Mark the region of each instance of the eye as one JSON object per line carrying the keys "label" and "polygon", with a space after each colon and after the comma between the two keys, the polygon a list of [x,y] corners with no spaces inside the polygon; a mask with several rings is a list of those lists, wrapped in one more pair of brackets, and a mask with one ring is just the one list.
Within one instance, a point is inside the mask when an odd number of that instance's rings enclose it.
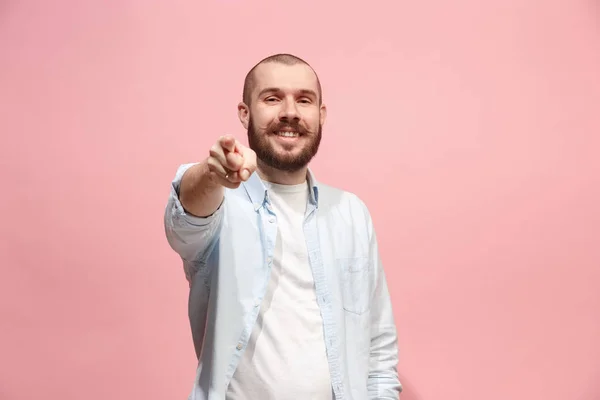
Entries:
{"label": "eye", "polygon": [[277,98],[275,97],[269,97],[265,99],[266,102],[270,102],[277,101]]}
{"label": "eye", "polygon": [[305,104],[309,104],[311,103],[310,99],[306,98],[303,98],[299,100],[299,102]]}

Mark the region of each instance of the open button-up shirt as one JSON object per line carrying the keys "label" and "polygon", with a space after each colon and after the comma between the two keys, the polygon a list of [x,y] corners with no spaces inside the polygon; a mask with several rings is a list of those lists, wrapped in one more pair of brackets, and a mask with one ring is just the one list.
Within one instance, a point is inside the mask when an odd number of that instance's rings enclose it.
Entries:
{"label": "open button-up shirt", "polygon": [[[236,189],[226,189],[223,202],[212,216],[202,218],[191,215],[185,211],[179,200],[180,183],[184,172],[194,164],[184,164],[179,167],[173,180],[164,218],[167,241],[182,259],[185,275],[190,284],[189,303],[189,317],[198,364],[190,400],[222,400],[252,331],[269,278],[277,231],[277,216],[271,206],[268,192],[256,172]],[[313,274],[318,306],[321,312],[326,350],[334,396],[335,400],[398,399],[401,388],[397,372],[398,351],[396,330],[388,288],[380,257],[372,219],[364,203],[354,194],[318,183],[310,169],[307,176],[310,192],[304,223],[304,230],[310,265]]]}

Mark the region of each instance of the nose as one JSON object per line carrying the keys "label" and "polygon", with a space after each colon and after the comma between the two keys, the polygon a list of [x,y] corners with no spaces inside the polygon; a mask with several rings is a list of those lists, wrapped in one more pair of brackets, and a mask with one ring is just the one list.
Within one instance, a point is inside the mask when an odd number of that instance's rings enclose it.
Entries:
{"label": "nose", "polygon": [[295,121],[299,121],[300,117],[296,105],[295,101],[291,100],[287,100],[282,103],[282,108],[279,115],[279,120],[288,122]]}

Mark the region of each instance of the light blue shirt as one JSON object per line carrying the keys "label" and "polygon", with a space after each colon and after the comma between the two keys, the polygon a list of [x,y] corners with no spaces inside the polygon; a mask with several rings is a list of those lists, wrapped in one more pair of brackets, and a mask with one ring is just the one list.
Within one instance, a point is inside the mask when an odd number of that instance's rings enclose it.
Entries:
{"label": "light blue shirt", "polygon": [[[203,219],[186,213],[179,200],[179,189],[183,173],[194,164],[186,164],[179,167],[173,180],[164,220],[166,235],[169,244],[181,257],[186,277],[190,284],[189,303],[189,317],[194,345],[199,361],[189,400],[223,400],[237,365],[250,337],[269,279],[277,231],[277,215],[273,210],[266,187],[256,173],[236,189],[225,189],[224,200],[215,213]],[[398,354],[396,329],[386,280],[379,254],[377,240],[370,213],[363,202],[354,194],[319,183],[309,169],[308,180],[310,191],[304,223],[304,230],[310,266],[313,274],[318,305],[322,315],[324,336],[333,394],[336,400],[397,399],[402,388],[397,373]]]}

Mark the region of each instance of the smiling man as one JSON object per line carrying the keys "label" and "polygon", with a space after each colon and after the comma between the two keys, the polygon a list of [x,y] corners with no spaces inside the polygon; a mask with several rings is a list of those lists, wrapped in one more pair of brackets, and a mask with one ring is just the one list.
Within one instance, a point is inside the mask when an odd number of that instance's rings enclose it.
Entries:
{"label": "smiling man", "polygon": [[165,214],[165,229],[168,242],[181,258],[190,287],[189,316],[196,353],[199,361],[190,399],[267,400],[307,399],[330,400],[399,399],[401,388],[397,373],[398,349],[393,313],[372,219],[366,206],[356,195],[318,182],[308,165],[318,151],[326,115],[320,82],[314,70],[303,59],[287,54],[278,54],[262,60],[247,74],[238,116],[248,135],[248,148],[231,135],[221,136],[200,162],[181,165],[175,175]]}

